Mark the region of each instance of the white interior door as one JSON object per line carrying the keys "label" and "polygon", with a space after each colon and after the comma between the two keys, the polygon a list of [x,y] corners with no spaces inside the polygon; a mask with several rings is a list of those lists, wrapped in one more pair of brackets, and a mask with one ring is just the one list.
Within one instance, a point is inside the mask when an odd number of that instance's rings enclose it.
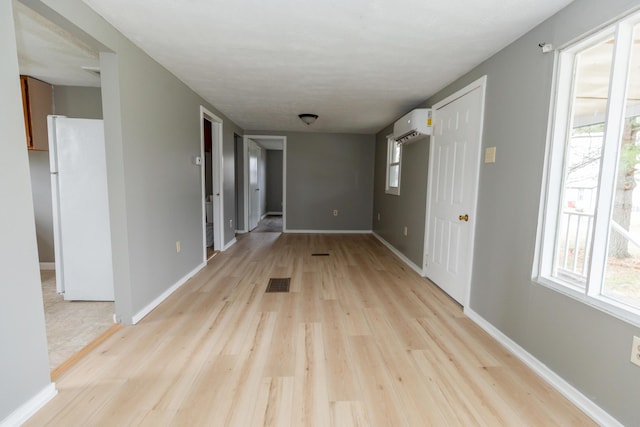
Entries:
{"label": "white interior door", "polygon": [[258,166],[260,155],[260,148],[253,141],[249,141],[249,154],[248,158],[249,162],[249,225],[249,231],[257,227],[260,217],[260,198],[259,175],[259,166]]}
{"label": "white interior door", "polygon": [[431,140],[427,228],[425,271],[426,276],[462,305],[467,304],[470,283],[473,254],[473,243],[479,169],[484,95],[484,84],[464,90],[451,100],[434,109],[434,135]]}

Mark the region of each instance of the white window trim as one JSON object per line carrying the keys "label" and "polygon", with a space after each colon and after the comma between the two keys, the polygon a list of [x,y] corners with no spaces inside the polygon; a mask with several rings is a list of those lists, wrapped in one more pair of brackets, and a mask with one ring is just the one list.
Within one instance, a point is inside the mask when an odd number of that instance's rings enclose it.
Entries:
{"label": "white window trim", "polygon": [[[554,290],[635,326],[640,326],[640,309],[624,304],[601,294],[603,284],[601,279],[594,285],[590,280],[584,289],[553,278],[552,273],[556,229],[548,224],[557,224],[563,175],[563,166],[566,143],[554,143],[554,141],[566,141],[572,92],[572,84],[565,84],[573,80],[574,68],[574,61],[562,60],[571,57],[586,47],[615,34],[616,41],[613,61],[621,61],[612,66],[615,70],[611,78],[610,101],[606,116],[606,123],[618,123],[624,112],[624,104],[627,76],[633,26],[640,22],[640,14],[635,13],[612,23],[602,30],[569,44],[555,53],[554,74],[546,147],[544,178],[542,185],[540,219],[533,272],[533,282]],[[615,180],[615,167],[609,166],[616,163],[620,130],[608,128],[602,158],[601,183],[609,183]],[[607,227],[593,227],[600,232],[594,233],[592,258],[603,257],[607,246]],[[610,217],[613,194],[603,197],[599,191],[596,211],[600,221],[608,221]],[[594,267],[591,273],[601,277],[604,273],[603,269]],[[620,73],[624,73],[625,78],[619,79]],[[615,161],[610,160],[613,155]]]}
{"label": "white window trim", "polygon": [[[392,147],[393,143],[397,143],[394,139],[392,135],[387,135],[387,147],[386,170],[385,193],[398,196],[400,195],[401,178],[402,150],[402,144],[398,144],[400,148],[399,156],[398,157],[398,162],[391,162],[392,156]],[[389,185],[390,172],[391,166],[398,165],[398,183],[397,187],[393,187]]]}

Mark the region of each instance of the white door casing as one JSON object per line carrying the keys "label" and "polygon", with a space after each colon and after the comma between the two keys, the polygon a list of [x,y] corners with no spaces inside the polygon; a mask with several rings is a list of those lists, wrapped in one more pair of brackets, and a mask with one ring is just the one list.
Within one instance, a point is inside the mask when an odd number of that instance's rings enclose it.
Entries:
{"label": "white door casing", "polygon": [[217,116],[209,111],[205,107],[201,106],[199,123],[201,135],[200,157],[203,161],[201,168],[202,218],[203,248],[203,260],[205,263],[207,259],[206,248],[206,211],[205,198],[206,200],[204,165],[204,132],[203,119],[210,121],[212,125],[212,166],[213,220],[213,224],[214,250],[222,250],[224,241],[224,214],[223,191],[223,158],[222,154],[223,128],[223,121]]}
{"label": "white door casing", "polygon": [[287,177],[286,173],[287,157],[287,137],[276,135],[244,135],[243,142],[244,174],[244,222],[244,227],[245,231],[250,231],[249,225],[249,201],[250,197],[249,184],[249,146],[252,139],[263,141],[268,141],[272,146],[274,143],[277,148],[270,149],[282,149],[283,153],[283,164],[282,171],[283,175],[282,206],[283,232],[287,231],[286,189]]}
{"label": "white door casing", "polygon": [[425,260],[424,271],[426,276],[462,305],[466,306],[469,300],[475,228],[476,222],[475,217],[476,211],[486,80],[485,76],[434,106],[434,134],[431,140],[430,150],[426,225],[425,230]]}

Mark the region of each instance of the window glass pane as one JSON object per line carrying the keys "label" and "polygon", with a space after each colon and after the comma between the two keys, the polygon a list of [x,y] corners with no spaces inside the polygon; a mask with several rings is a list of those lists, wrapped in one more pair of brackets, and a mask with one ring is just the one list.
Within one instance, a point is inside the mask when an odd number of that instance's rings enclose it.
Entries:
{"label": "window glass pane", "polygon": [[392,144],[391,156],[390,163],[398,163],[400,159],[400,145],[395,141],[393,141]]}
{"label": "window glass pane", "polygon": [[398,187],[398,185],[399,165],[395,164],[397,165],[391,165],[389,168],[389,187]]}
{"label": "window glass pane", "polygon": [[571,119],[566,151],[562,196],[556,237],[553,276],[583,288],[586,284],[589,268],[591,241],[593,235],[594,213],[597,196],[603,140],[605,128],[604,124],[607,105],[611,66],[614,44],[612,38],[590,47],[576,54],[573,96],[571,102]]}
{"label": "window glass pane", "polygon": [[[637,42],[632,45],[631,59],[625,104],[625,115],[619,150],[615,191],[610,228],[608,253],[604,285],[602,289],[603,294],[624,303],[640,308],[640,190],[637,189],[640,178],[640,46]],[[635,27],[633,40],[640,39],[640,24]]]}

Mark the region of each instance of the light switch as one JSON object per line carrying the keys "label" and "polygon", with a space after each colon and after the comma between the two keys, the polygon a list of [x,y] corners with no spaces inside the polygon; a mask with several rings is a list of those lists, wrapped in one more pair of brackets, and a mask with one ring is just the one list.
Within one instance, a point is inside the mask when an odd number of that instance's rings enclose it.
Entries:
{"label": "light switch", "polygon": [[487,147],[485,150],[485,156],[484,163],[495,163],[496,155],[496,147],[494,146],[492,147]]}

